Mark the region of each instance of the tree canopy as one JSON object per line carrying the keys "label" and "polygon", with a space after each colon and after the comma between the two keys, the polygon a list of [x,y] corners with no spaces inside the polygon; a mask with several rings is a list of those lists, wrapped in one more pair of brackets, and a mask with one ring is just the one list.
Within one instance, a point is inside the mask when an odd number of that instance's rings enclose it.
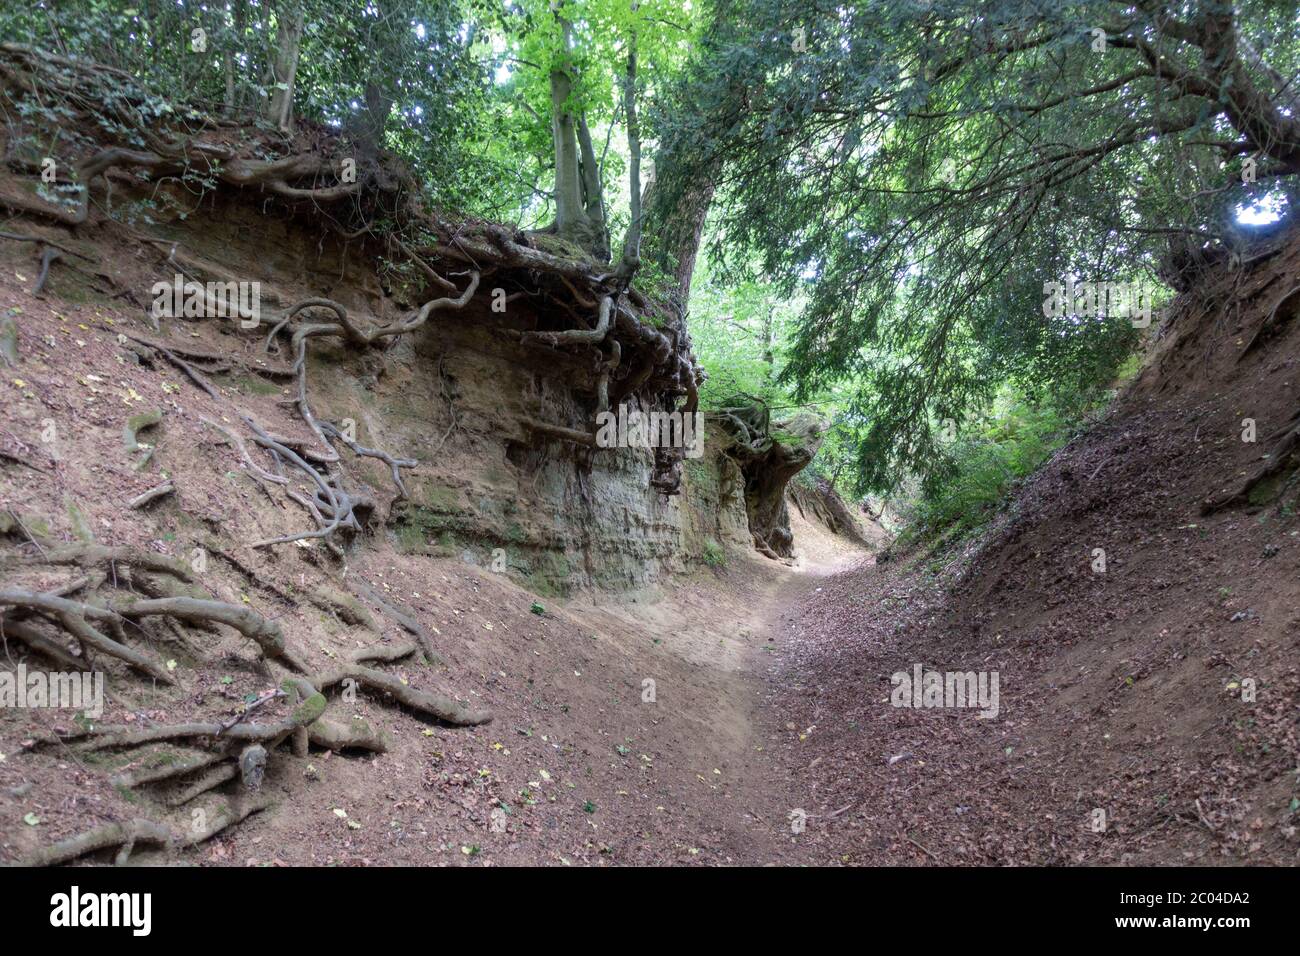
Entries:
{"label": "tree canopy", "polygon": [[704,175],[716,185],[714,244],[736,277],[763,275],[807,296],[782,376],[803,397],[834,381],[853,382],[849,413],[857,423],[858,489],[888,489],[908,472],[943,475],[942,423],[956,422],[1008,382],[1060,397],[1104,384],[1133,347],[1138,333],[1131,322],[1043,312],[1044,282],[1072,278],[1110,282],[1171,280],[1169,264],[1240,237],[1233,211],[1300,172],[1300,126],[1293,83],[1300,56],[1295,7],[1284,3],[1221,3],[903,2],[822,5],[775,0],[739,0],[717,19],[708,60],[692,72],[683,99],[701,103],[707,116],[687,116],[672,130],[698,147],[672,171],[694,187]]}
{"label": "tree canopy", "polygon": [[777,405],[810,403],[837,423],[823,453],[837,456],[834,473],[858,491],[884,491],[911,477],[933,483],[951,472],[950,440],[1009,387],[1030,403],[1075,403],[1105,388],[1145,335],[1141,326],[1085,299],[1046,308],[1054,282],[1136,283],[1167,295],[1217,255],[1242,255],[1250,239],[1238,210],[1256,203],[1288,216],[1300,163],[1300,32],[1294,3],[1272,0],[1153,2],[1078,0],[892,0],[828,3],[787,0],[86,0],[77,4],[34,3],[0,13],[3,35],[68,56],[97,59],[219,115],[284,130],[305,119],[336,129],[365,149],[388,149],[404,158],[440,208],[513,225],[611,269],[687,313],[712,377],[705,403],[747,392]]}

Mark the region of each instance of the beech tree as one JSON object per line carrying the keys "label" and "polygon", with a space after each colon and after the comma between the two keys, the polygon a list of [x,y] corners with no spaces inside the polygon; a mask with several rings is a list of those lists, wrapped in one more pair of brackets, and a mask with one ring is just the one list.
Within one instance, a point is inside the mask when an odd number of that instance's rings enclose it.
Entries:
{"label": "beech tree", "polygon": [[[549,126],[554,189],[546,195],[554,218],[540,229],[572,242],[602,262],[611,260],[613,223],[608,196],[611,186],[611,159],[626,166],[627,226],[620,254],[622,273],[630,276],[640,264],[640,242],[644,231],[642,149],[645,133],[639,108],[642,97],[660,92],[644,75],[672,77],[686,60],[696,31],[696,16],[669,0],[529,0],[509,8],[505,18],[509,47],[506,62],[516,71],[512,89],[535,118],[545,115]],[[620,141],[611,154],[616,132]]]}

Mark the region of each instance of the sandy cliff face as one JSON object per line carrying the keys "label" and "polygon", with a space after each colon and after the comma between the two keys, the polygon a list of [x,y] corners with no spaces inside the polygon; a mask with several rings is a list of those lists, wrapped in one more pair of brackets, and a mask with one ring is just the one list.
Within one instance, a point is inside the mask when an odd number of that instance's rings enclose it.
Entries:
{"label": "sandy cliff face", "polygon": [[527,418],[577,428],[592,420],[595,411],[583,391],[588,373],[580,368],[548,368],[511,343],[501,343],[470,318],[465,325],[437,326],[396,355],[382,381],[366,395],[340,386],[339,401],[356,400],[387,446],[403,448],[422,461],[419,479],[411,484],[412,498],[394,511],[392,526],[400,547],[457,555],[484,567],[504,558],[511,573],[537,592],[566,594],[576,589],[633,591],[652,586],[669,574],[689,569],[715,548],[751,548],[736,465],[718,453],[706,430],[706,454],[686,462],[682,494],[667,498],[650,486],[654,454],[642,448],[589,450],[561,439],[539,438],[520,423]]}
{"label": "sandy cliff face", "polygon": [[[593,449],[533,433],[521,423],[528,419],[586,429],[594,418],[593,365],[510,339],[501,330],[536,325],[537,313],[516,300],[493,313],[491,279],[470,306],[399,340],[385,351],[362,354],[334,341],[314,341],[308,360],[311,395],[318,419],[354,425],[357,441],[420,461],[405,477],[410,499],[396,502],[388,469],[373,459],[357,459],[348,469],[380,503],[377,531],[392,538],[399,551],[461,558],[478,566],[502,568],[531,591],[562,595],[586,588],[635,593],[730,549],[751,548],[737,470],[706,431],[706,454],[685,463],[682,494],[666,497],[650,486],[653,452],[637,448]],[[157,334],[179,334],[218,353],[237,349],[258,357],[268,327],[288,304],[309,296],[327,297],[346,306],[360,320],[390,321],[412,309],[404,274],[359,245],[321,235],[316,225],[262,215],[245,197],[216,197],[194,212],[165,187],[151,194],[139,231],[165,241],[128,249],[109,241],[109,227],[82,226],[77,243],[96,255],[108,251],[103,267],[108,284],[62,269],[51,280],[50,293],[91,308],[134,301],[143,311],[133,328],[155,335],[147,314],[151,287],[160,275],[180,273],[186,280],[258,282],[262,325],[252,333],[231,320],[162,319]],[[289,402],[293,391],[247,375],[215,376],[248,403]],[[114,199],[120,208],[134,208],[146,198],[120,186]],[[272,352],[264,364],[280,364],[287,356]],[[290,408],[285,430],[298,428]]]}

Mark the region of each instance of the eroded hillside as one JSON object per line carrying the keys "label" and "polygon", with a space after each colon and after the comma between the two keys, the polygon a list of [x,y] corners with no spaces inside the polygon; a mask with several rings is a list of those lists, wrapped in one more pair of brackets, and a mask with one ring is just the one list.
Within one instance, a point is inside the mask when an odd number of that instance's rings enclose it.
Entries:
{"label": "eroded hillside", "polygon": [[[1195,277],[1165,316],[1147,366],[1101,421],[1063,448],[1021,489],[997,523],[953,553],[915,554],[844,574],[810,596],[787,617],[776,700],[806,740],[789,769],[808,776],[809,812],[825,822],[808,830],[819,859],[864,863],[965,864],[1295,864],[1300,846],[1297,836],[1300,682],[1300,535],[1296,443],[1300,335],[1295,278],[1300,268],[1300,241],[1262,246],[1244,271],[1224,258]],[[972,712],[893,707],[891,674],[924,669],[999,674],[1000,704],[996,720]]]}

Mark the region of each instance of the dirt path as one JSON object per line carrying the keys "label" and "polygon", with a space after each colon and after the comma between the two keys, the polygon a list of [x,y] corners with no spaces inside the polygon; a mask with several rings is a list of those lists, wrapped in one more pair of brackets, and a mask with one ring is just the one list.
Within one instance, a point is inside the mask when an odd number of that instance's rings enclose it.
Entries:
{"label": "dirt path", "polygon": [[811,534],[795,568],[751,558],[715,577],[671,584],[655,603],[585,608],[581,615],[622,641],[637,633],[663,645],[675,665],[658,684],[661,701],[690,722],[691,731],[676,742],[676,763],[659,768],[673,771],[730,862],[754,865],[804,863],[808,858],[805,834],[810,793],[806,774],[797,773],[806,727],[792,723],[787,699],[800,678],[780,664],[799,607],[835,575],[865,561],[864,553]]}

